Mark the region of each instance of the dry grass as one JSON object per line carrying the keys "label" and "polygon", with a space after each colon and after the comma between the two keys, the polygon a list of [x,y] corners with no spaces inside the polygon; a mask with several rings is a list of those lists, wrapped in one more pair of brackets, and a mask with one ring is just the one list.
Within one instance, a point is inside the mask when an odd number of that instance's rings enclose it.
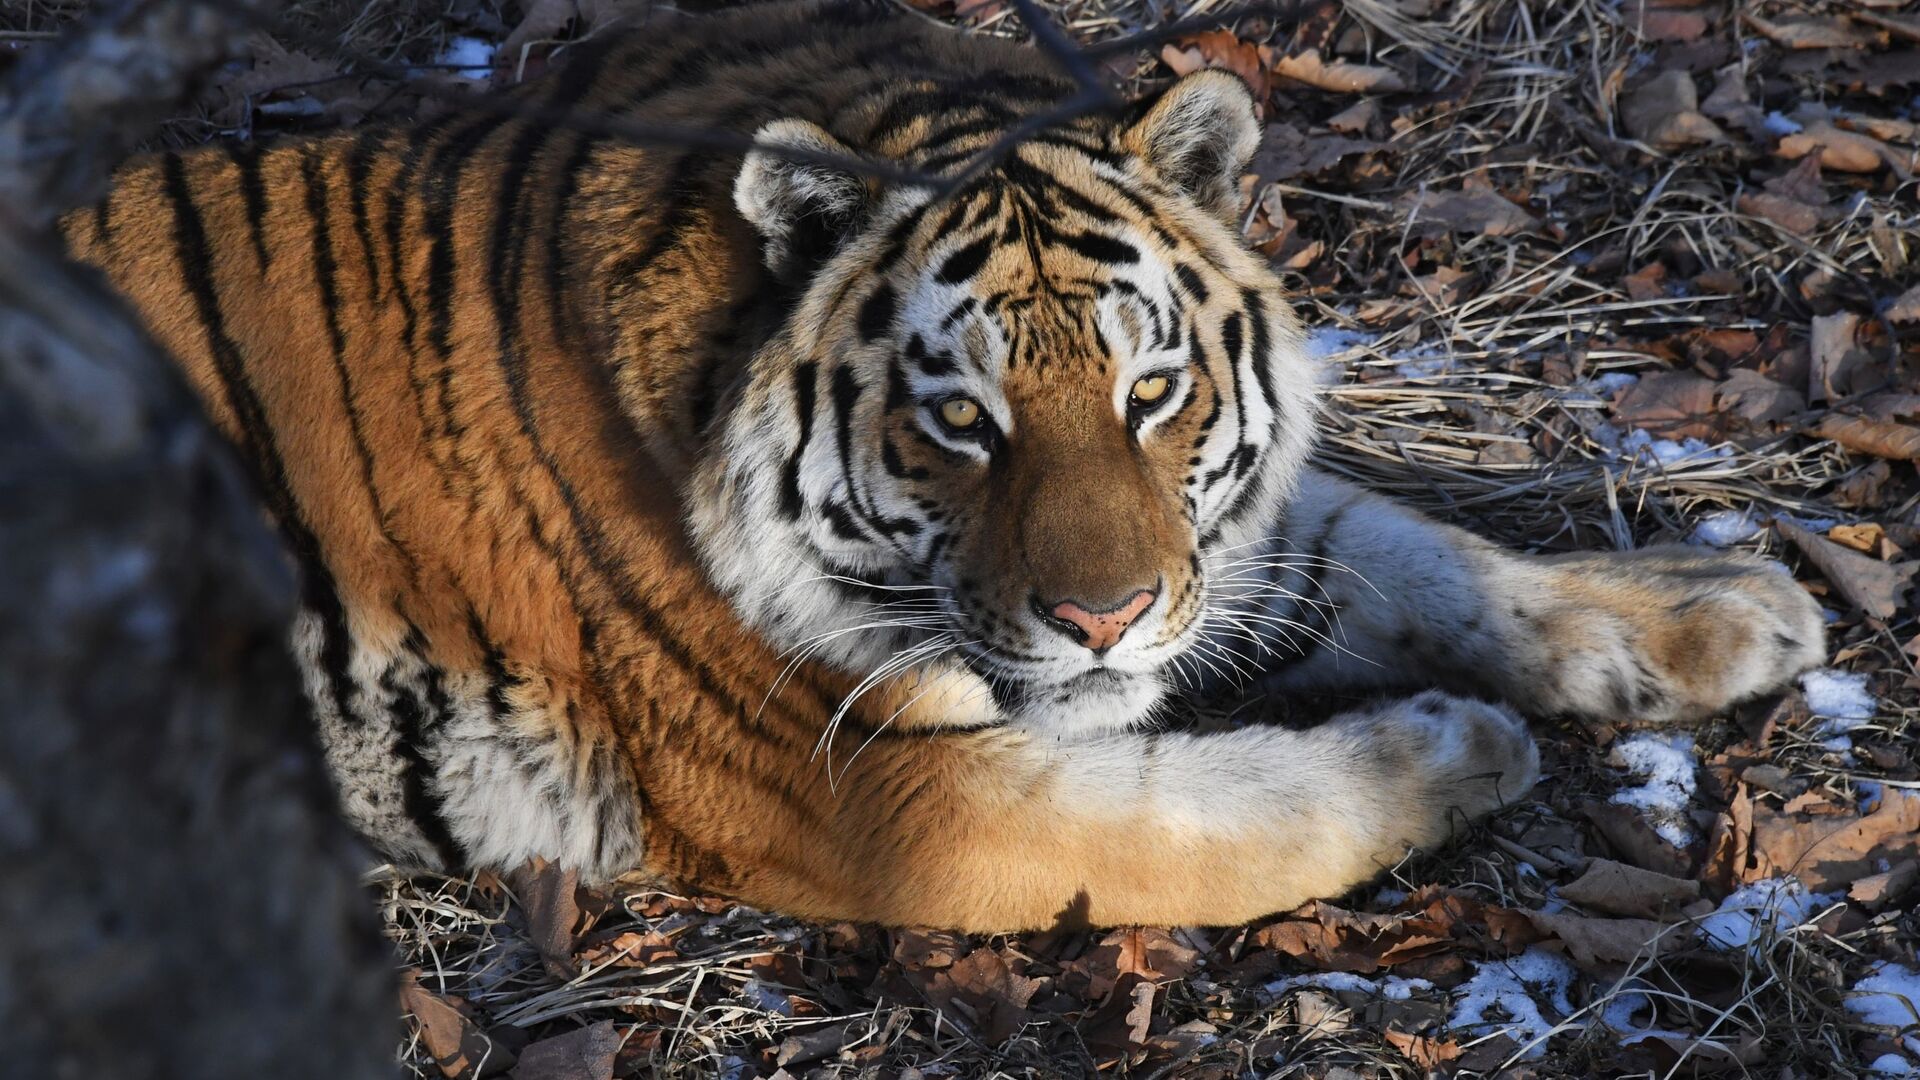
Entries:
{"label": "dry grass", "polygon": [[[1415,109],[1369,166],[1278,183],[1278,203],[1321,254],[1288,274],[1312,325],[1354,331],[1338,362],[1327,458],[1336,470],[1513,545],[1535,549],[1622,548],[1681,538],[1715,509],[1920,525],[1920,490],[1911,464],[1896,463],[1880,507],[1843,508],[1834,493],[1874,461],[1790,430],[1664,467],[1609,450],[1609,401],[1586,385],[1591,376],[1686,368],[1669,344],[1692,329],[1773,331],[1803,343],[1811,316],[1882,301],[1915,284],[1920,213],[1911,181],[1828,176],[1839,212],[1806,237],[1734,209],[1737,197],[1783,167],[1738,144],[1659,153],[1629,138],[1619,122],[1619,90],[1629,75],[1680,50],[1648,41],[1633,11],[1596,0],[1351,0],[1344,9],[1362,60],[1398,64],[1451,106]],[[503,884],[377,873],[370,879],[404,963],[434,992],[459,997],[503,1045],[607,1019],[619,1025],[622,1075],[751,1077],[773,1074],[783,1045],[812,1048],[785,1063],[791,1076],[1078,1076],[1102,1066],[1133,1076],[1418,1076],[1425,1071],[1384,1040],[1386,1024],[1438,1034],[1444,989],[1387,1008],[1366,994],[1272,995],[1265,984],[1294,968],[1262,964],[1245,930],[1187,932],[1201,966],[1156,992],[1149,1046],[1120,1060],[1090,1044],[1086,1003],[1040,993],[1031,1024],[1001,1042],[986,1038],[979,1016],[932,1008],[896,934],[855,926],[818,927],[745,909],[642,892],[620,897],[594,919],[588,945],[634,933],[671,942],[676,959],[644,967],[608,960],[560,980],[541,961],[519,904]],[[1867,918],[1812,920],[1731,957],[1699,948],[1583,971],[1545,1059],[1521,1063],[1510,1046],[1468,1044],[1455,1069],[1575,1076],[1642,1074],[1856,1075],[1870,1042],[1841,1004],[1868,958],[1914,958],[1920,916],[1898,910]],[[1619,786],[1591,732],[1554,727],[1542,733],[1551,777],[1530,802],[1444,852],[1413,857],[1382,883],[1404,891],[1437,884],[1510,907],[1539,908],[1571,874],[1516,843],[1523,817],[1576,822],[1580,805]],[[1844,613],[1832,640],[1845,668],[1872,675],[1881,713],[1856,739],[1906,755],[1905,772],[1824,750],[1808,731],[1785,730],[1768,750],[1793,779],[1852,803],[1863,780],[1917,788],[1912,767],[1920,734],[1912,611],[1883,623]],[[496,37],[519,15],[514,3],[482,0],[435,9],[404,0],[303,0],[293,8],[287,40],[389,63],[428,63],[454,33]],[[1490,187],[1532,210],[1548,227],[1511,235],[1421,234],[1402,201],[1469,182]],[[1696,1050],[1678,1062],[1625,1048],[1593,1017],[1630,991],[1652,995],[1661,1027],[1755,1049],[1750,1063],[1725,1063]],[[1204,0],[1178,11],[1155,0],[1069,0],[1048,5],[1081,40],[1102,40],[1226,5]],[[1026,975],[1058,987],[1099,938],[1082,933],[963,942],[1017,959]],[[1653,261],[1725,275],[1718,290],[1686,287],[1635,300],[1623,277]],[[0,45],[38,40],[79,4],[30,0],[0,10]],[[1358,99],[1286,86],[1269,116],[1310,130]],[[1850,100],[1805,74],[1767,74],[1761,109],[1789,107],[1799,94]],[[1285,712],[1284,702],[1196,704],[1201,721]],[[1242,17],[1234,28],[1244,39],[1286,45],[1293,22]],[[1476,287],[1447,296],[1427,278],[1439,268],[1476,275]],[[1725,720],[1700,729],[1703,756],[1739,737]],[[400,1056],[414,1076],[441,1073],[416,1040]],[[1779,51],[1743,43],[1729,62],[1774,63]],[[1008,9],[977,20],[991,32],[1019,31]],[[1151,54],[1129,69],[1136,81],[1166,77]],[[1796,562],[1769,530],[1748,546]],[[1358,911],[1389,906],[1372,888],[1345,902]],[[183,138],[215,134],[204,116]],[[1392,296],[1404,302],[1391,312],[1366,306]]]}

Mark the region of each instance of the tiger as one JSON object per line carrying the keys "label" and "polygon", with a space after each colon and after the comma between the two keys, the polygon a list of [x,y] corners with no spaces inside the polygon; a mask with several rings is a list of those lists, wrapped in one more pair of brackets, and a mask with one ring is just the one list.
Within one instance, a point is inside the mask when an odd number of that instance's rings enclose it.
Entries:
{"label": "tiger", "polygon": [[[156,153],[123,166],[105,198],[62,219],[65,245],[125,296],[247,466],[299,572],[291,645],[343,813],[381,856],[407,869],[509,870],[539,859],[593,882],[655,881],[801,917],[985,931],[1120,924],[1229,925],[1343,893],[1530,792],[1541,771],[1524,716],[1666,723],[1704,717],[1779,686],[1823,657],[1819,605],[1774,563],[1683,547],[1554,555],[1519,554],[1350,485],[1314,463],[1324,380],[1282,282],[1239,236],[1241,179],[1262,137],[1255,98],[1233,74],[1196,71],[1127,106],[1062,117],[1082,86],[1034,46],[941,27],[867,0],[802,0],[671,19],[581,43],[501,102],[335,132]],[[1250,723],[1215,731],[1172,722],[1182,697],[1246,677],[1277,694],[1338,693],[1360,703],[1314,726]],[[629,139],[634,126],[724,139]]]}

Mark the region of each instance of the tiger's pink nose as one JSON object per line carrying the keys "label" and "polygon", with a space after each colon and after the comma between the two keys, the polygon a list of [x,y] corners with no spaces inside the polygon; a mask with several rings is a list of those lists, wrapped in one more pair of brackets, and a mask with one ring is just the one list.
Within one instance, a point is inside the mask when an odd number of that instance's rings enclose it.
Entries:
{"label": "tiger's pink nose", "polygon": [[1072,599],[1054,603],[1046,612],[1057,629],[1078,639],[1080,643],[1097,654],[1103,654],[1121,639],[1126,631],[1153,603],[1158,596],[1155,590],[1141,588],[1117,606],[1104,611],[1092,611]]}

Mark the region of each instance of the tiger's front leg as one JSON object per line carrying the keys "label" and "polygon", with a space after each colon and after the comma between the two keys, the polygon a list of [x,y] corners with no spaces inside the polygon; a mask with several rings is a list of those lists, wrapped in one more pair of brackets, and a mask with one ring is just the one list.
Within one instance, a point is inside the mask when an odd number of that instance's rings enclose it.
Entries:
{"label": "tiger's front leg", "polygon": [[1422,516],[1314,470],[1281,522],[1276,542],[1222,556],[1212,569],[1233,604],[1212,632],[1221,645],[1249,653],[1253,635],[1272,650],[1268,676],[1278,688],[1319,689],[1426,685],[1497,697],[1532,715],[1661,723],[1698,718],[1775,689],[1824,660],[1823,621],[1817,603],[1776,565],[1747,555],[1669,545],[1632,552],[1533,557],[1509,552],[1464,531]]}

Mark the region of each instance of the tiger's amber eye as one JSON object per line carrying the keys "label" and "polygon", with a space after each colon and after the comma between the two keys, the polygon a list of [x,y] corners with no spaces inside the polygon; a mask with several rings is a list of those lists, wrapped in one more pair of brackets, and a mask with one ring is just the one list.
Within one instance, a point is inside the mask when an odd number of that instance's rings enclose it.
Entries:
{"label": "tiger's amber eye", "polygon": [[1160,400],[1167,394],[1171,386],[1171,380],[1165,376],[1150,376],[1136,381],[1131,388],[1131,396],[1136,403],[1151,404]]}
{"label": "tiger's amber eye", "polygon": [[951,398],[939,405],[939,415],[944,423],[955,430],[966,430],[974,427],[981,420],[981,409],[977,402],[967,398]]}

